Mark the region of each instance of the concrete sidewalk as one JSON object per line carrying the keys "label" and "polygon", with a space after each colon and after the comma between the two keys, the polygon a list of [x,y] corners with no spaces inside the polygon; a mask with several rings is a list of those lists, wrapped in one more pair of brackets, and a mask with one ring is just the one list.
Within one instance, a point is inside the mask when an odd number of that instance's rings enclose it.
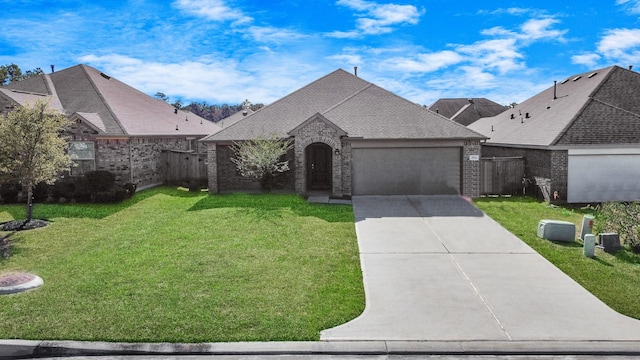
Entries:
{"label": "concrete sidewalk", "polygon": [[353,198],[356,228],[361,255],[367,303],[364,313],[352,322],[321,332],[321,340],[461,341],[640,341],[640,321],[623,316],[612,310],[517,238],[460,196],[368,196]]}

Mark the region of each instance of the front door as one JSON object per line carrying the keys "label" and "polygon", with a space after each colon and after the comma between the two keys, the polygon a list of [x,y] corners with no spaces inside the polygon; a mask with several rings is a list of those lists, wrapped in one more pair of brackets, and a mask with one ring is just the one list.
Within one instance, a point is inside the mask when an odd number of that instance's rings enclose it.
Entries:
{"label": "front door", "polygon": [[329,145],[322,143],[315,143],[308,146],[306,150],[307,189],[312,190],[327,190],[331,189],[332,169],[332,149]]}

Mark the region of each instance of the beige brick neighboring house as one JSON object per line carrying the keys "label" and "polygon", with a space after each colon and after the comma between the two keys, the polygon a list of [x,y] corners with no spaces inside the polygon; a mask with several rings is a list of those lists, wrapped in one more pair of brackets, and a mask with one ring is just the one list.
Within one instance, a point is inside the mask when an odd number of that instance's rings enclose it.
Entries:
{"label": "beige brick neighboring house", "polygon": [[618,200],[629,201],[640,199],[640,73],[616,66],[601,69],[570,76],[529,99],[497,116],[480,119],[468,127],[489,137],[482,147],[482,157],[522,156],[526,159],[526,177],[544,179],[550,194],[557,193],[561,201],[573,203],[589,203]]}
{"label": "beige brick neighboring house", "polygon": [[486,137],[448,119],[347,72],[339,69],[303,87],[214,134],[202,139],[208,148],[209,191],[213,193],[259,189],[259,183],[240,177],[230,160],[233,155],[229,147],[235,142],[249,140],[263,134],[294,139],[294,149],[288,154],[291,170],[282,177],[280,185],[282,189],[302,194],[318,191],[324,191],[334,196],[346,196],[366,194],[460,194],[471,197],[479,197],[479,168],[480,142]]}
{"label": "beige brick neighboring house", "polygon": [[48,101],[51,107],[66,114],[75,123],[69,133],[70,139],[69,151],[78,166],[72,168],[71,176],[80,175],[91,170],[107,170],[116,174],[118,182],[137,184],[139,189],[163,183],[166,164],[162,156],[162,151],[167,150],[197,151],[198,139],[220,130],[219,126],[192,113],[178,110],[165,102],[149,96],[92,67],[85,65],[78,65],[54,73],[41,75],[0,87],[0,111],[5,113],[15,108],[40,99]]}

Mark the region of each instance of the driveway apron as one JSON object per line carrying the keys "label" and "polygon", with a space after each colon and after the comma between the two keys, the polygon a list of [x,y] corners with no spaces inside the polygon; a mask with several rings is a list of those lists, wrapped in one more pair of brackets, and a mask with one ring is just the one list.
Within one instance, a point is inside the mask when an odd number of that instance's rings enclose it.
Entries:
{"label": "driveway apron", "polygon": [[577,341],[640,340],[640,321],[619,314],[611,309],[516,237],[460,196],[359,196],[352,198],[366,297],[366,308],[359,317],[343,325],[322,331],[320,340],[393,340],[472,341],[477,340],[500,341],[538,341],[542,340]]}

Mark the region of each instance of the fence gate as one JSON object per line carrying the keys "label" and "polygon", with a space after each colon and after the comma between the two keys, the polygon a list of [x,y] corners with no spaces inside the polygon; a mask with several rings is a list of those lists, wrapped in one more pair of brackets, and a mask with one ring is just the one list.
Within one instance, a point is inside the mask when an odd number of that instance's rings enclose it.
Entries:
{"label": "fence gate", "polygon": [[165,183],[170,184],[177,184],[190,181],[191,180],[202,180],[207,178],[207,168],[206,164],[207,154],[203,153],[198,154],[192,151],[185,151],[167,150],[162,153],[166,157],[165,161],[166,165]]}
{"label": "fence gate", "polygon": [[509,194],[513,195],[521,193],[524,185],[523,180],[525,176],[525,167],[524,158],[520,157],[497,157],[493,158],[481,158],[481,194],[493,194],[500,195]]}

